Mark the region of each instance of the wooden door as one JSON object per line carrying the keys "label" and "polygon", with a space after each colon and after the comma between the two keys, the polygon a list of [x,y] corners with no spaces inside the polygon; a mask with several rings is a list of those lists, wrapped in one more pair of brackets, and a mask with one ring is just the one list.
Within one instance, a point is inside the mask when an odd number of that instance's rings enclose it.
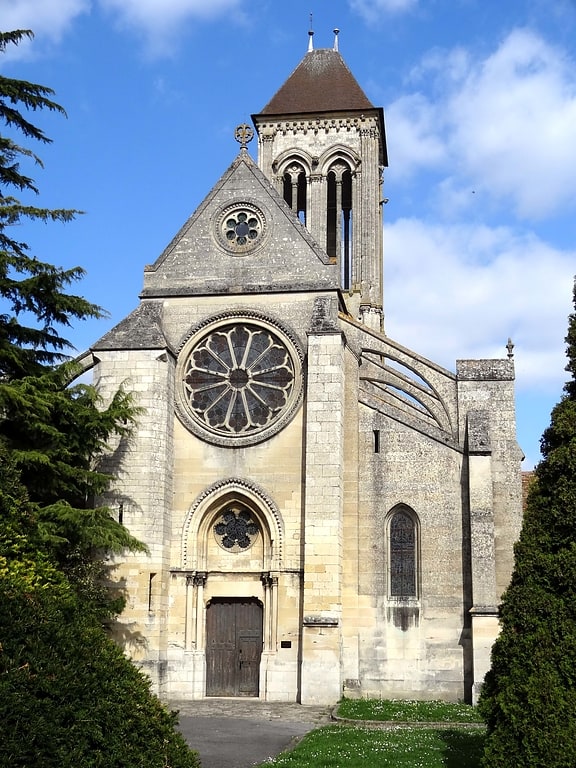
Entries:
{"label": "wooden door", "polygon": [[207,610],[206,637],[206,696],[259,696],[259,668],[262,646],[262,606],[257,600],[246,598],[214,598],[209,604]]}

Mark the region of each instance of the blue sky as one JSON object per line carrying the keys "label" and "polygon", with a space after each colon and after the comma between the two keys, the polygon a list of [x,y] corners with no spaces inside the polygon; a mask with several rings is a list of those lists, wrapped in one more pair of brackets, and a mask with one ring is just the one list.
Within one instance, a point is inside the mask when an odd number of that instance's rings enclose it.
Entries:
{"label": "blue sky", "polygon": [[33,28],[34,42],[11,50],[0,63],[2,74],[52,86],[69,117],[40,114],[34,116],[55,143],[39,150],[46,168],[33,170],[44,206],[80,208],[87,213],[69,225],[24,225],[19,233],[41,259],[64,266],[83,265],[88,274],[77,290],[109,311],[109,319],[76,325],[69,336],[79,351],[88,347],[137,305],[144,265],[153,262],[233,160],[239,148],[233,137],[234,127],[261,109],[306,53],[311,11],[316,48],[333,46],[333,27],[340,28],[340,51],[374,105],[384,106],[390,166],[385,175],[385,325],[390,337],[454,371],[456,358],[505,357],[508,337],[513,339],[517,379],[518,436],[528,470],[539,459],[539,439],[566,378],[564,342],[576,268],[576,1],[567,0],[307,0],[0,0],[2,29]]}

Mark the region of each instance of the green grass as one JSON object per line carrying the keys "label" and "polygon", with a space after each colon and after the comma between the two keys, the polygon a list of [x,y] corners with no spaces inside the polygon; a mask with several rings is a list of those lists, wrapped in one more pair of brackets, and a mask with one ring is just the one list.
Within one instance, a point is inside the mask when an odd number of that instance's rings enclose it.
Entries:
{"label": "green grass", "polygon": [[451,703],[439,701],[422,701],[359,699],[344,699],[340,702],[337,712],[337,716],[350,719],[382,721],[411,722],[458,723],[478,723],[482,721],[476,709],[472,706],[460,703]]}
{"label": "green grass", "polygon": [[394,728],[382,730],[362,727],[338,726],[328,726],[310,732],[295,748],[261,764],[261,768],[462,768],[479,768],[485,738],[483,730],[476,728],[441,729],[415,728]]}

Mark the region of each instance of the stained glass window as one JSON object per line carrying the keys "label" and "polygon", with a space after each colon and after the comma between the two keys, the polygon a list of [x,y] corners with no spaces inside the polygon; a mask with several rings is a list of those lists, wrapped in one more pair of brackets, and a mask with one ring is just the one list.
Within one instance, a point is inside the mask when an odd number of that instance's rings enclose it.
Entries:
{"label": "stained glass window", "polygon": [[243,551],[251,547],[259,533],[260,529],[258,524],[250,511],[244,508],[236,509],[228,508],[221,515],[214,526],[214,534],[218,543],[225,549],[231,552],[238,552]]}
{"label": "stained glass window", "polygon": [[266,228],[266,219],[261,209],[255,205],[247,202],[232,204],[223,209],[215,224],[215,232],[217,239],[223,247],[233,255],[243,255],[251,252],[263,244]]}
{"label": "stained glass window", "polygon": [[399,510],[392,515],[389,526],[390,558],[390,596],[395,597],[413,597],[417,596],[416,583],[416,526],[413,518],[407,511]]}
{"label": "stained glass window", "polygon": [[295,386],[294,363],[284,343],[269,329],[246,323],[234,323],[217,329],[209,333],[196,344],[186,362],[184,369],[184,393],[188,406],[200,423],[213,431],[233,436],[249,435],[267,427],[284,411],[289,402]]}

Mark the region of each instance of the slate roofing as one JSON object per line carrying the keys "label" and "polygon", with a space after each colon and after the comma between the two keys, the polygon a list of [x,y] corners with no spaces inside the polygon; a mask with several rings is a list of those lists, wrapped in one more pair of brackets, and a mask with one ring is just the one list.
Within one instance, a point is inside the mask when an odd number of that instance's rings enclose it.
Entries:
{"label": "slate roofing", "polygon": [[354,77],[338,51],[331,49],[316,49],[308,52],[293,72],[260,113],[262,115],[296,114],[354,110],[371,110],[375,109]]}
{"label": "slate roofing", "polygon": [[167,348],[167,342],[162,330],[162,305],[158,302],[143,302],[125,318],[96,342],[91,349],[95,351],[101,350],[136,349],[163,349]]}

